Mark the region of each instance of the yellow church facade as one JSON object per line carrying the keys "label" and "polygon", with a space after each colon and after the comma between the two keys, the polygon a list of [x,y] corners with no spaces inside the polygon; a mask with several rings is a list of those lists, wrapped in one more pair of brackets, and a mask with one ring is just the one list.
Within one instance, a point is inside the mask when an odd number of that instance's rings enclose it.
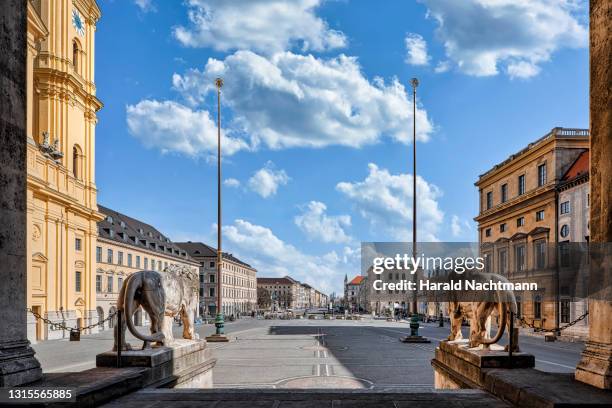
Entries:
{"label": "yellow church facade", "polygon": [[[96,112],[103,106],[97,98],[94,79],[95,43],[95,25],[101,14],[95,0],[33,0],[28,2],[27,115],[27,195],[28,249],[28,307],[38,314],[54,322],[60,322],[70,327],[85,326],[96,321],[96,289],[95,285],[97,222],[104,218],[98,211],[95,178],[95,142]],[[28,338],[33,341],[67,337],[69,333],[57,330],[28,314]]]}

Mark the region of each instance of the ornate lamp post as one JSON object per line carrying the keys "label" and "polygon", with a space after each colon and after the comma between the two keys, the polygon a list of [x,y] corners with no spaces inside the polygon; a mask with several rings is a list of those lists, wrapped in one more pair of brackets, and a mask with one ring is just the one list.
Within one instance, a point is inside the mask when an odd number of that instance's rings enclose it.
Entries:
{"label": "ornate lamp post", "polygon": [[215,83],[217,90],[217,119],[218,147],[217,180],[218,194],[217,229],[218,248],[217,249],[217,314],[215,320],[215,324],[216,330],[215,334],[206,338],[207,341],[216,342],[226,342],[230,340],[224,335],[224,319],[222,307],[222,219],[222,215],[221,170],[221,114],[220,101],[221,89],[224,83],[222,78],[216,78]]}
{"label": "ornate lamp post", "polygon": [[[412,253],[413,259],[416,259],[417,253],[416,247],[417,239],[417,199],[416,188],[417,184],[416,173],[416,89],[419,84],[418,78],[412,78],[410,81],[413,91],[413,215],[412,230],[413,234],[412,241]],[[418,335],[419,323],[417,297],[417,290],[415,286],[413,293],[413,301],[411,306],[412,312],[410,327],[411,331],[409,336],[402,337],[400,340],[403,342],[414,343],[427,343],[431,342],[426,338]],[[414,272],[413,279],[416,285],[417,284],[418,278],[418,271]]]}

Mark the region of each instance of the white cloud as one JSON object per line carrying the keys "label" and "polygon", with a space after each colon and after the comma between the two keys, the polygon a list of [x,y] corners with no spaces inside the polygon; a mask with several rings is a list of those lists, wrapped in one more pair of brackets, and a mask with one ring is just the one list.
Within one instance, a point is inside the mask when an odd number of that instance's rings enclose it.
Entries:
{"label": "white cloud", "polygon": [[462,220],[458,215],[453,215],[451,219],[451,232],[454,237],[458,237],[466,234],[471,231],[471,226],[469,222],[465,220]]}
{"label": "white cloud", "polygon": [[[362,216],[368,220],[373,228],[379,235],[374,239],[383,240],[388,236],[397,240],[409,240],[411,236],[412,212],[412,174],[391,174],[387,169],[381,169],[375,164],[369,163],[369,175],[363,181],[353,182],[342,182],[337,184],[336,189],[351,199]],[[443,212],[439,209],[437,200],[442,194],[438,188],[417,175],[417,240],[422,241],[438,241],[437,234],[444,217]]]}
{"label": "white cloud", "polygon": [[447,60],[443,61],[438,62],[438,63],[434,69],[435,73],[443,73],[449,71],[451,67],[451,62]]}
{"label": "white cloud", "polygon": [[347,40],[341,32],[329,28],[326,22],[315,15],[316,9],[324,2],[321,0],[187,0],[190,27],[179,26],[174,29],[174,35],[182,45],[193,47],[210,47],[219,51],[242,50],[247,49],[266,54],[290,49],[295,46],[304,51],[322,51],[346,46]]}
{"label": "white cloud", "polygon": [[223,183],[224,185],[229,187],[234,188],[240,187],[241,184],[240,181],[234,178],[227,178],[229,179],[225,179]]}
{"label": "white cloud", "polygon": [[134,0],[134,2],[139,8],[142,12],[152,12],[156,11],[156,8],[152,0]]}
{"label": "white cloud", "polygon": [[255,172],[253,176],[248,181],[248,187],[253,191],[262,197],[265,198],[275,195],[279,187],[288,183],[290,179],[284,170],[276,170],[274,164],[269,161],[264,167]]}
{"label": "white cloud", "polygon": [[[216,125],[207,111],[194,110],[184,105],[171,101],[142,100],[135,105],[126,106],[128,131],[147,147],[160,149],[163,153],[176,152],[194,157],[205,156],[216,154],[217,144],[217,132]],[[222,145],[223,153],[230,155],[240,150],[249,149],[248,145],[244,140],[228,136],[227,131],[222,130]]]}
{"label": "white cloud", "polygon": [[412,33],[408,33],[405,38],[405,45],[407,54],[405,60],[407,64],[412,65],[428,65],[430,58],[427,51],[427,43],[421,35]]}
{"label": "white cloud", "polygon": [[310,284],[314,287],[328,294],[333,290],[340,292],[343,278],[345,273],[354,273],[359,270],[359,264],[349,264],[335,252],[330,252],[321,256],[305,254],[290,244],[285,242],[276,236],[271,229],[237,218],[232,225],[225,226],[223,230],[225,241],[237,254],[239,258],[253,265],[258,271],[258,276],[283,276],[288,275],[296,279]]}
{"label": "white cloud", "polygon": [[530,62],[524,61],[519,61],[515,63],[508,64],[507,71],[508,75],[512,78],[528,78],[532,77],[536,75],[541,71],[540,67]]}
{"label": "white cloud", "polygon": [[[384,135],[403,143],[410,143],[412,132],[412,103],[403,85],[395,78],[386,84],[380,77],[370,82],[363,74],[356,58],[341,55],[336,58],[324,59],[284,52],[266,58],[249,51],[239,51],[221,61],[210,58],[203,71],[191,70],[182,75],[174,74],[173,87],[191,104],[201,103],[209,92],[213,91],[212,85],[215,77],[220,76],[226,78],[223,90],[223,100],[233,111],[236,126],[251,138],[251,145],[256,146],[263,144],[273,149],[296,147],[312,147],[317,148],[335,145],[359,147],[379,141]],[[425,109],[417,106],[417,136],[420,141],[427,141],[434,129]]]}
{"label": "white cloud", "polygon": [[326,214],[327,208],[324,203],[316,201],[311,201],[305,207],[302,214],[295,217],[293,222],[311,239],[317,239],[326,243],[350,243],[353,239],[346,233],[345,229],[351,226],[351,219],[349,215],[330,216]]}
{"label": "white cloud", "polygon": [[581,23],[579,14],[585,14],[584,2],[570,0],[420,0],[428,6],[428,14],[438,22],[437,36],[443,41],[447,57],[454,62],[461,71],[467,74],[477,76],[488,76],[498,74],[500,65],[504,66],[508,76],[525,78],[537,75],[540,70],[540,64],[550,60],[553,53],[562,48],[586,47],[588,35],[586,24]]}

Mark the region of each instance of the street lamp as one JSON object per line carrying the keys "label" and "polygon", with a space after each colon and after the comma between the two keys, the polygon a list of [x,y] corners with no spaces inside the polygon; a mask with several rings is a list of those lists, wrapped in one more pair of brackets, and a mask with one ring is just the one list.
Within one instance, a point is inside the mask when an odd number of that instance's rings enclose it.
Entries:
{"label": "street lamp", "polygon": [[216,330],[215,334],[206,338],[207,341],[216,342],[226,342],[230,340],[224,335],[224,318],[222,308],[222,299],[221,295],[222,283],[222,220],[221,167],[221,112],[220,103],[221,89],[224,83],[222,78],[215,78],[215,83],[217,90],[217,131],[218,135],[217,186],[218,190],[217,232],[218,245],[217,252],[217,314],[215,320],[215,324]]}
{"label": "street lamp", "polygon": [[[417,199],[416,188],[417,184],[416,173],[416,90],[419,84],[418,78],[412,78],[410,81],[413,91],[413,177],[413,215],[412,230],[413,234],[412,241],[412,252],[413,260],[416,259],[417,253],[416,247],[417,239]],[[406,336],[399,339],[403,342],[414,343],[427,343],[431,342],[427,338],[423,337],[418,334],[419,324],[417,297],[417,290],[418,272],[416,269],[413,278],[415,284],[415,288],[413,292],[413,300],[411,308],[413,313],[411,317],[410,326],[411,331],[409,336]]]}

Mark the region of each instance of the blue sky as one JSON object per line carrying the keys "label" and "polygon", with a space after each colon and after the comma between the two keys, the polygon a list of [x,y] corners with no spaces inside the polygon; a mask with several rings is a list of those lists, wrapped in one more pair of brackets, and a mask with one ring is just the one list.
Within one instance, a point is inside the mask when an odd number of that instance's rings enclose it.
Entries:
{"label": "blue sky", "polygon": [[369,0],[192,0],[181,2],[154,0],[98,1],[103,14],[96,31],[96,86],[104,107],[98,114],[96,167],[100,203],[154,225],[174,240],[202,240],[215,246],[216,198],[216,103],[213,80],[218,75],[225,79],[222,99],[224,162],[224,248],[257,267],[260,276],[289,275],[327,291],[340,291],[344,274],[359,274],[359,242],[409,240],[411,236],[411,155],[412,107],[409,78],[419,77],[417,119],[419,240],[476,241],[473,219],[477,212],[477,192],[473,184],[478,175],[556,126],[588,128],[588,66],[586,2],[570,0],[439,0],[374,2]]}

